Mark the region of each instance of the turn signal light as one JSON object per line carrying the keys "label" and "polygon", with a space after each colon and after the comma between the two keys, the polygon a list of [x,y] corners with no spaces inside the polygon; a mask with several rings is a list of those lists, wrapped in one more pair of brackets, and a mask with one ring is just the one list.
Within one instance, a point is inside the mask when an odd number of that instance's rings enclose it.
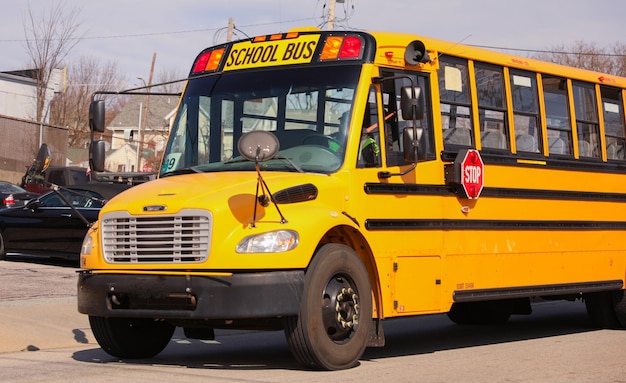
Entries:
{"label": "turn signal light", "polygon": [[221,48],[202,53],[198,58],[193,66],[192,73],[198,73],[208,71],[214,71],[218,68],[224,53],[225,48]]}
{"label": "turn signal light", "polygon": [[349,36],[329,36],[326,40],[324,47],[320,56],[320,61],[328,60],[349,59],[358,59],[361,57],[363,48],[363,41],[361,37],[348,35]]}

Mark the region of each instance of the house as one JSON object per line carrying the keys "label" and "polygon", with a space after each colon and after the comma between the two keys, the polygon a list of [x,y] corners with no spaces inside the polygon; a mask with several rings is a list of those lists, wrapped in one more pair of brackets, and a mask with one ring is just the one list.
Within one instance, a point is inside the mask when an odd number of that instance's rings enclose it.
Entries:
{"label": "house", "polygon": [[[107,170],[116,172],[129,171],[154,171],[158,166],[160,155],[164,149],[172,121],[177,107],[178,95],[165,96],[161,95],[138,96],[134,95],[129,97],[124,107],[107,127],[112,133],[111,149],[107,153],[107,158],[105,165]],[[138,154],[141,160],[139,165],[137,159]],[[146,114],[146,104],[149,109]]]}

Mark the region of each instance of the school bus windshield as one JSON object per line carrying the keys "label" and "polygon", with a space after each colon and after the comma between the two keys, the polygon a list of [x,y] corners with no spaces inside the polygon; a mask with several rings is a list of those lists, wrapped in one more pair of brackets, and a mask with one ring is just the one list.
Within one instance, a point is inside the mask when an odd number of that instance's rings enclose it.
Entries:
{"label": "school bus windshield", "polygon": [[348,121],[342,121],[342,115],[349,116],[355,96],[361,65],[344,65],[335,66],[229,72],[190,80],[179,109],[178,115],[172,128],[161,171],[161,176],[187,172],[254,170],[254,164],[243,160],[237,152],[237,143],[242,134],[256,130],[272,131],[280,141],[280,151],[274,159],[263,164],[263,170],[331,173],[339,169],[343,163]]}

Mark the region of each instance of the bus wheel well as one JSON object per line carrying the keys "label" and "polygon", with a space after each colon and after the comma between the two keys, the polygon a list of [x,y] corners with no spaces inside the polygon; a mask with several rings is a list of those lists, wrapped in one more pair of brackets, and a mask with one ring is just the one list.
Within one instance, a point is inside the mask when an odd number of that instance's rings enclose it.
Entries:
{"label": "bus wheel well", "polygon": [[316,251],[322,246],[329,243],[336,243],[345,245],[351,247],[359,256],[365,265],[368,272],[372,289],[373,299],[373,314],[374,318],[382,319],[382,301],[377,268],[374,255],[368,243],[361,233],[353,227],[344,225],[334,227],[323,236],[318,245]]}

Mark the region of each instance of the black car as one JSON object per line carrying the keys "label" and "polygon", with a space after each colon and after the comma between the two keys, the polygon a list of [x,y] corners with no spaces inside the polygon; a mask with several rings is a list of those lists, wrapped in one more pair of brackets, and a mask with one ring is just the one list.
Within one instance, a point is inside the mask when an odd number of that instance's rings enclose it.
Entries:
{"label": "black car", "polygon": [[32,199],[39,197],[39,193],[30,192],[16,185],[6,181],[0,181],[0,208],[18,206],[22,206]]}
{"label": "black car", "polygon": [[41,255],[58,258],[79,259],[82,242],[90,224],[96,221],[101,208],[108,200],[131,186],[123,184],[89,184],[52,191],[28,202],[25,206],[0,209],[0,259],[4,259],[7,253],[19,253],[33,255]]}

